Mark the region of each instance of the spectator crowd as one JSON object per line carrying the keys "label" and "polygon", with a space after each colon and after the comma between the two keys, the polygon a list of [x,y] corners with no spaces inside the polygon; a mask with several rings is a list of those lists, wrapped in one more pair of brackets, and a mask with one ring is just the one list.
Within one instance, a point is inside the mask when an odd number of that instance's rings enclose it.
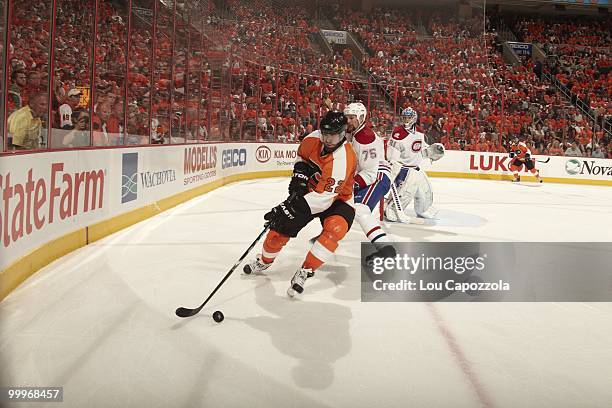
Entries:
{"label": "spectator crowd", "polygon": [[[362,100],[370,109],[370,122],[379,133],[388,134],[403,108],[411,106],[419,112],[419,128],[427,134],[429,141],[441,141],[448,149],[505,152],[515,135],[523,139],[536,154],[612,157],[609,131],[605,126],[611,114],[610,45],[610,19],[565,19],[557,17],[503,16],[519,40],[538,44],[550,58],[542,71],[553,76],[575,96],[567,99],[529,57],[513,65],[505,62],[496,22],[477,13],[462,19],[453,11],[376,8],[366,13],[332,1],[327,10],[335,29],[348,32],[365,52],[355,56],[353,48],[340,44],[328,46],[321,35],[317,11],[304,2],[303,7],[285,7],[276,0],[244,0],[165,2],[157,0],[132,0],[132,10],[120,0],[91,0],[58,0],[54,25],[50,22],[52,1],[33,0],[13,9],[9,23],[5,120],[8,150],[194,142],[212,140],[265,140],[296,141],[317,127],[320,117],[331,109],[341,109],[351,101]],[[575,105],[580,100],[590,110],[588,114]]]}

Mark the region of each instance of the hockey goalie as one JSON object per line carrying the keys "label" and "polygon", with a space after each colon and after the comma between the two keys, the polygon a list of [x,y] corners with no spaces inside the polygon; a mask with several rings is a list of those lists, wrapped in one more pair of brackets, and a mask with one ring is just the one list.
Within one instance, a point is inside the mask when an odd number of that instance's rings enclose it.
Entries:
{"label": "hockey goalie", "polygon": [[424,170],[421,170],[420,165],[423,158],[429,159],[433,162],[438,160],[444,156],[444,148],[442,144],[436,143],[429,145],[424,141],[424,134],[415,130],[418,117],[416,111],[410,107],[402,109],[401,116],[402,123],[395,127],[388,142],[387,158],[393,165],[394,184],[395,188],[391,188],[391,193],[386,201],[384,214],[386,219],[393,222],[402,222],[401,214],[404,214],[405,209],[413,202],[415,212],[418,217],[429,219],[435,218],[437,211],[433,205],[433,194],[430,182]]}

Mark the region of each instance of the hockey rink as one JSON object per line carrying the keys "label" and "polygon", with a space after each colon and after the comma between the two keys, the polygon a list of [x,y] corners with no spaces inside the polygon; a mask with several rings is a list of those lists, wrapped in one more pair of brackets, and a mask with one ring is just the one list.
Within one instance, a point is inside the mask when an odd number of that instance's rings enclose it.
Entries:
{"label": "hockey rink", "polygon": [[[239,268],[198,316],[182,320],[173,313],[178,306],[195,307],[202,302],[263,228],[263,214],[285,198],[288,180],[280,178],[234,183],[197,198],[72,253],[38,272],[0,303],[0,383],[15,386],[64,386],[64,403],[21,403],[8,406],[33,407],[293,407],[450,407],[603,407],[612,406],[612,303],[360,303],[360,242],[366,237],[356,223],[341,244],[334,259],[307,281],[303,296],[290,300],[286,295],[289,281],[307,253],[309,239],[321,230],[316,220],[288,244],[266,276],[243,276]],[[432,182],[439,219],[434,225],[391,225],[387,229],[397,241],[612,241],[612,188],[555,184],[513,184],[509,182],[434,178]],[[210,318],[214,310],[222,310],[226,320],[218,325]]]}

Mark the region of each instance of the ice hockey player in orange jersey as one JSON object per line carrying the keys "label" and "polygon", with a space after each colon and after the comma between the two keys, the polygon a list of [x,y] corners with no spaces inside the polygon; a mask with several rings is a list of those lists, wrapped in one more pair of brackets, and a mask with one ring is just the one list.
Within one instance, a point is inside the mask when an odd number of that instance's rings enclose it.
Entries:
{"label": "ice hockey player in orange jersey", "polygon": [[263,251],[256,259],[244,266],[243,270],[245,274],[257,273],[269,268],[286,243],[312,220],[318,217],[324,229],[314,242],[301,266],[292,279],[287,294],[292,297],[297,293],[303,293],[305,280],[312,277],[317,269],[325,262],[331,258],[340,241],[346,234],[352,225],[355,215],[353,204],[353,186],[357,160],[354,151],[346,139],[347,120],[344,114],[338,111],[329,111],[321,121],[320,130],[314,131],[303,139],[298,149],[298,154],[289,188],[289,198],[274,208],[264,216],[270,228],[263,245]]}
{"label": "ice hockey player in orange jersey", "polygon": [[519,142],[518,137],[515,137],[510,148],[509,156],[512,160],[510,165],[510,169],[513,173],[514,178],[512,182],[520,182],[520,177],[519,172],[523,165],[536,177],[536,181],[542,183],[542,180],[539,175],[539,170],[535,169],[535,160],[531,156],[531,152],[524,142]]}

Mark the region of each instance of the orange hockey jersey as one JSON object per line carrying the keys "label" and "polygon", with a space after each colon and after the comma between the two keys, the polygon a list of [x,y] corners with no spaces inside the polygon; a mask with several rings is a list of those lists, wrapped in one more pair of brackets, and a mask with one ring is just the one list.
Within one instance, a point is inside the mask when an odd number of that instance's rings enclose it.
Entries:
{"label": "orange hockey jersey", "polygon": [[519,142],[518,144],[513,143],[511,146],[510,151],[512,153],[514,153],[514,157],[519,159],[520,160],[525,160],[526,157],[531,155],[531,152],[523,142]]}
{"label": "orange hockey jersey", "polygon": [[298,160],[305,161],[318,170],[309,183],[309,192],[304,197],[310,208],[312,214],[320,213],[330,207],[335,200],[341,200],[352,204],[354,178],[357,160],[351,145],[346,141],[332,153],[323,155],[323,144],[321,140],[319,131],[315,131],[304,138],[298,149]]}

